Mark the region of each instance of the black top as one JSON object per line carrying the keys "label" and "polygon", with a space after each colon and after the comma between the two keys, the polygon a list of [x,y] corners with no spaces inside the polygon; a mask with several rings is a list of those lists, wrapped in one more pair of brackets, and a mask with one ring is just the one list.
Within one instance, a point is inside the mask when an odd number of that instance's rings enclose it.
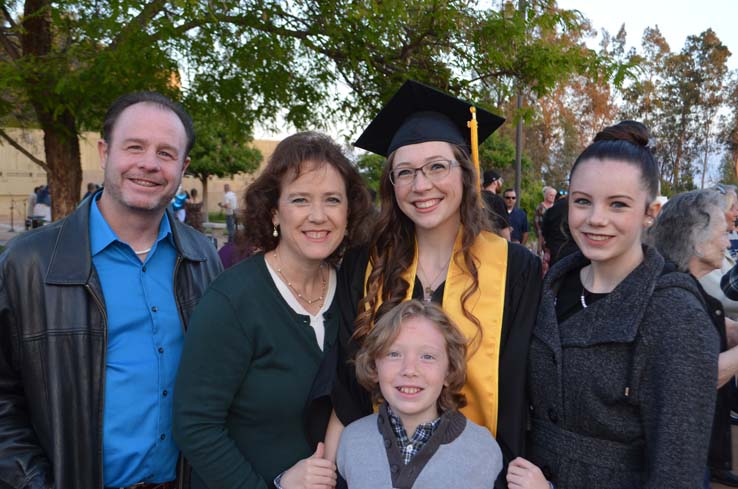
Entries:
{"label": "black top", "polygon": [[[499,400],[497,441],[501,447],[505,463],[524,453],[527,406],[525,380],[528,350],[532,328],[535,321],[541,287],[541,266],[538,258],[520,245],[508,244],[508,261],[499,364]],[[353,367],[348,363],[358,349],[358,345],[350,338],[353,332],[358,303],[363,296],[365,275],[368,259],[368,249],[361,249],[348,252],[339,271],[338,287],[336,299],[342,316],[339,332],[338,349],[331,361],[337,362],[337,381],[331,394],[334,409],[344,426],[373,412],[370,394],[357,383]],[[443,296],[443,284],[433,292],[432,301],[440,304]],[[321,384],[325,386],[324,376],[314,387],[313,398],[328,394],[317,390]],[[414,298],[422,298],[422,287],[416,277]],[[505,487],[503,470],[497,486]]]}
{"label": "black top", "polygon": [[[583,309],[585,304],[588,306],[608,295],[605,293],[593,293],[585,289],[580,278],[580,271],[582,267],[570,270],[563,278],[556,299],[556,314],[559,323],[562,323],[567,319]],[[584,304],[582,303],[582,296],[584,299]]]}
{"label": "black top", "polygon": [[481,194],[487,213],[489,219],[497,229],[501,230],[510,227],[507,210],[503,198],[493,192],[486,190],[482,190]]}

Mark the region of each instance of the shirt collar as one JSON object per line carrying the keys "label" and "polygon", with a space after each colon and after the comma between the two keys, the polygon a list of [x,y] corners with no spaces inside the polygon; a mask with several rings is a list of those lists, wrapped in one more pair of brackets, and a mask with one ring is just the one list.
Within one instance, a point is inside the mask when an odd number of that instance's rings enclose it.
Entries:
{"label": "shirt collar", "polygon": [[[92,202],[90,208],[89,230],[90,232],[90,247],[91,255],[95,256],[109,246],[113,242],[118,242],[123,243],[114,232],[107,222],[99,209],[97,202],[101,193]],[[174,246],[171,227],[166,211],[164,213],[160,223],[158,235],[155,243],[157,243],[166,238]]]}
{"label": "shirt collar", "polygon": [[[410,441],[407,433],[399,416],[395,415],[388,403],[387,405],[387,414],[393,431],[399,440],[406,444]],[[429,422],[418,425],[416,429],[416,433],[424,431],[429,433],[433,433],[440,423],[442,417],[439,417]],[[415,433],[413,435],[414,438]]]}

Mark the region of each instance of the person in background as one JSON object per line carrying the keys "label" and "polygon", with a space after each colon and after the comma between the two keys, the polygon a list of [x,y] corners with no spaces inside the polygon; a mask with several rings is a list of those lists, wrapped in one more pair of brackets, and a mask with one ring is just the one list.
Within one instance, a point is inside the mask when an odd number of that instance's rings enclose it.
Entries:
{"label": "person in background", "polygon": [[653,222],[654,202],[659,183],[658,166],[648,147],[649,133],[643,123],[627,121],[603,129],[576,160],[570,174],[568,226],[581,251],[558,262],[547,274],[529,354],[528,382],[531,426],[527,458],[511,461],[506,477],[510,488],[547,488],[550,482],[559,489],[599,489],[646,488],[695,489],[703,484],[716,395],[719,337],[706,310],[697,282],[690,276],[668,265],[656,249],[642,243],[644,232]]}
{"label": "person in background", "polygon": [[511,234],[511,242],[526,245],[529,234],[529,229],[527,215],[525,211],[517,205],[517,195],[514,189],[509,188],[504,191],[503,196],[509,221],[512,229]]}
{"label": "person in background", "polygon": [[68,217],[12,240],[0,260],[0,488],[98,488],[180,489],[186,482],[181,476],[187,471],[172,438],[171,413],[175,375],[190,314],[212,279],[222,270],[213,246],[199,233],[179,223],[167,209],[187,167],[195,133],[191,118],[180,105],[158,93],[140,92],[120,96],[107,110],[98,147],[105,188],[93,194]]}
{"label": "person in background", "polygon": [[219,202],[218,206],[224,210],[226,217],[226,225],[228,236],[228,243],[232,242],[235,236],[238,207],[238,201],[235,192],[232,191],[230,185],[226,183],[224,186],[224,193],[223,202]]}
{"label": "person in background", "polygon": [[86,199],[98,190],[99,186],[95,183],[89,182],[87,185],[87,189],[86,193],[82,197],[81,201],[83,201]]}
{"label": "person in background", "polygon": [[570,233],[568,222],[568,195],[566,191],[558,191],[555,203],[544,215],[542,225],[542,235],[544,239],[544,258],[548,263],[549,268],[562,258],[580,250]]}
{"label": "person in background", "polygon": [[539,255],[543,252],[544,246],[544,240],[542,230],[543,217],[546,211],[552,207],[556,199],[557,193],[556,189],[548,186],[543,186],[543,201],[536,207],[534,220],[534,224],[538,240],[537,245],[537,251]]}
{"label": "person in background", "polygon": [[[689,274],[701,284],[706,275],[719,269],[725,258],[725,252],[729,245],[727,237],[726,217],[735,201],[735,192],[731,196],[721,187],[722,193],[716,190],[697,190],[676,195],[666,204],[649,233],[649,240],[667,260],[675,264],[678,270]],[[708,460],[708,476],[705,480],[704,489],[710,489],[710,480],[733,487],[738,487],[738,476],[732,472],[732,446],[730,416],[731,407],[736,400],[736,393],[734,377],[738,371],[737,323],[726,317],[721,302],[698,285],[705,303],[705,307],[720,338],[720,355],[718,360],[717,403],[714,415]],[[728,221],[733,222],[735,218],[731,216]]]}
{"label": "person in background", "polygon": [[467,343],[466,339],[444,312],[435,304],[413,300],[401,303],[382,317],[367,337],[356,359],[357,379],[380,403],[378,412],[354,422],[342,432],[337,455],[338,472],[352,489],[387,487],[415,487],[425,489],[444,489],[453,487],[492,488],[502,468],[502,455],[499,446],[488,430],[468,420],[457,410],[467,402],[461,390],[465,382]]}
{"label": "person in background", "polygon": [[173,199],[172,204],[172,208],[174,212],[177,219],[181,222],[185,222],[186,216],[186,203],[189,198],[189,194],[185,191],[181,185],[180,185],[178,190]]}
{"label": "person in background", "polygon": [[486,170],[483,174],[482,189],[481,194],[489,220],[492,224],[493,228],[496,228],[501,236],[510,241],[511,228],[504,200],[498,195],[503,183],[503,179],[497,171],[493,170]]}
{"label": "person in background", "polygon": [[51,222],[52,218],[51,211],[51,194],[48,185],[44,185],[39,187],[36,193],[36,203],[34,206],[34,216],[41,217],[45,223]]}
{"label": "person in background", "polygon": [[[730,247],[724,251],[724,257],[720,268],[711,271],[703,276],[699,279],[700,283],[706,292],[711,296],[717,299],[722,303],[725,314],[729,317],[734,319],[738,318],[738,301],[730,300],[722,291],[720,285],[720,279],[726,273],[737,263],[731,254]],[[735,222],[738,217],[738,198],[736,195],[736,188],[731,185],[727,185],[719,184],[711,189],[719,194],[721,198],[721,202],[726,222],[726,228],[729,236],[736,231]]]}
{"label": "person in background", "polygon": [[346,246],[366,240],[370,226],[371,204],[361,176],[334,141],[317,132],[303,132],[287,137],[278,144],[261,174],[249,187],[245,195],[245,227],[259,253],[229,268],[214,282],[193,315],[177,377],[174,407],[174,438],[193,467],[192,489],[333,487],[336,479],[334,463],[324,457],[323,438],[331,409],[309,416],[304,408],[323,357],[336,342],[340,317],[336,299],[336,267]]}

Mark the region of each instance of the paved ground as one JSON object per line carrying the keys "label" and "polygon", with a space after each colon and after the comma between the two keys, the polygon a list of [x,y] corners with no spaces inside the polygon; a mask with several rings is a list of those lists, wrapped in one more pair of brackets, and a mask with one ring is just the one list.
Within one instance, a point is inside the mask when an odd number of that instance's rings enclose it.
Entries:
{"label": "paved ground", "polygon": [[[733,469],[735,473],[738,473],[738,426],[732,426],[732,443],[733,465]],[[721,484],[712,483],[712,489],[729,489],[729,487]]]}

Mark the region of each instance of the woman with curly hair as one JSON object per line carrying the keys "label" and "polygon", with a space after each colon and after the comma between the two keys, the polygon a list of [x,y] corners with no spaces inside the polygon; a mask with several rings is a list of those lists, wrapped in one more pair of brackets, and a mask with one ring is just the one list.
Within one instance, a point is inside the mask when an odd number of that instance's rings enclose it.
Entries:
{"label": "woman with curly hair", "polygon": [[[460,411],[470,420],[487,428],[494,435],[508,459],[522,452],[526,420],[525,383],[526,354],[540,290],[540,260],[521,245],[511,244],[492,231],[480,199],[479,173],[470,156],[475,149],[467,127],[471,105],[421,84],[407,81],[357,140],[356,146],[388,157],[380,182],[381,211],[369,246],[347,253],[340,274],[347,286],[338,291],[343,316],[338,363],[338,380],[331,395],[337,417],[332,418],[331,427],[345,425],[372,412],[371,395],[357,383],[349,362],[377,320],[399,303],[410,298],[439,303],[471,343],[464,393],[469,404]],[[480,142],[502,124],[503,119],[476,107]]]}
{"label": "woman with curly hair", "polygon": [[[249,186],[245,198],[245,223],[254,246],[262,251],[228,269],[215,280],[193,314],[186,338],[177,380],[174,407],[174,436],[180,448],[193,467],[192,488],[266,488],[275,484],[284,488],[327,487],[335,483],[335,465],[322,457],[322,444],[312,445],[303,426],[304,407],[325,352],[336,342],[339,317],[334,300],[337,280],[335,268],[346,245],[365,240],[365,222],[371,211],[370,197],[356,169],[329,136],[307,131],[290,136],[278,144],[262,174]],[[310,433],[324,433],[329,413],[308,419]]]}

